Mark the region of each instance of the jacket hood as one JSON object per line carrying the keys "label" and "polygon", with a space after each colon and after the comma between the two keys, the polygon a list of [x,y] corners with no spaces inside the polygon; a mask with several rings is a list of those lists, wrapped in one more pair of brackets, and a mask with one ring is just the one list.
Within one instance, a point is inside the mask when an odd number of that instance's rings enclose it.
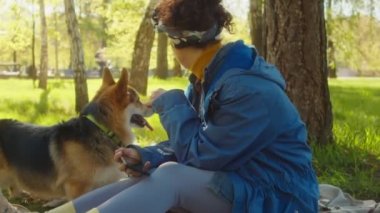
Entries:
{"label": "jacket hood", "polygon": [[[229,78],[236,75],[253,75],[273,82],[280,86],[284,90],[286,85],[283,76],[275,66],[266,62],[263,57],[259,55],[254,47],[246,45],[243,41],[240,40],[238,41],[226,44],[217,54],[214,59],[212,63],[208,66],[208,70],[217,70],[216,73],[208,73],[206,70],[206,79],[214,79],[219,77],[222,79]],[[225,74],[221,74],[220,73],[221,70],[226,70]],[[217,76],[219,74],[222,76]]]}

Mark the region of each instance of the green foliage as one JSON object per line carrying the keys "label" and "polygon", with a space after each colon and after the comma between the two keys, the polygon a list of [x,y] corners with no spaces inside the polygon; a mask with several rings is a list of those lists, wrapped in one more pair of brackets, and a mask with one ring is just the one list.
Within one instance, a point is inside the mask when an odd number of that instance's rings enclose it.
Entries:
{"label": "green foliage", "polygon": [[331,20],[330,24],[332,28],[332,33],[331,37],[337,50],[336,51],[336,57],[338,65],[345,66],[364,72],[376,71],[380,70],[380,61],[377,59],[380,54],[380,40],[376,38],[380,31],[380,22],[374,21],[368,17],[353,16],[351,17],[341,17]]}
{"label": "green foliage", "polygon": [[7,22],[1,21],[0,24],[0,43],[1,47],[0,56],[0,61],[12,61],[12,56],[13,52],[19,53],[26,50],[29,46],[29,42],[31,35],[31,31],[28,27],[28,20],[23,18],[27,14],[21,6],[16,3],[12,3],[10,7],[10,11],[6,13],[9,18]]}
{"label": "green foliage", "polygon": [[146,1],[136,0],[137,1],[132,1],[114,0],[108,8],[108,9],[104,14],[107,19],[107,23],[108,27],[107,34],[110,40],[109,41],[110,45],[107,49],[107,57],[111,58],[114,66],[121,67],[130,67],[132,59],[131,57],[134,49],[134,44],[135,36],[143,16],[146,5]]}
{"label": "green foliage", "polygon": [[327,26],[327,31],[328,35],[334,44],[336,61],[338,67],[348,67],[358,71],[359,75],[367,75],[380,74],[380,61],[377,59],[380,54],[380,41],[377,36],[380,32],[380,15],[374,13],[375,9],[380,7],[379,1],[361,0],[331,0],[333,3],[331,10],[326,10],[328,19]]}
{"label": "green foliage", "polygon": [[[117,0],[109,1],[106,5],[103,0],[83,1],[76,1],[76,12],[80,27],[85,57],[85,62],[87,69],[92,69],[97,67],[94,56],[95,52],[99,49],[103,38],[106,38],[108,45],[105,54],[107,59],[111,60],[111,65],[115,67],[130,67],[133,53],[135,36],[146,8],[147,1],[141,0],[131,1]],[[49,68],[53,68],[55,65],[54,41],[58,40],[59,57],[58,61],[60,70],[68,68],[70,61],[70,44],[66,26],[63,2],[56,0],[50,0],[46,2],[49,46]],[[39,11],[36,0],[33,8],[32,1],[28,1],[24,4],[14,3],[27,11],[22,13],[22,17],[27,17],[22,24],[15,25],[26,32],[17,32],[13,30],[9,30],[9,26],[13,17],[10,13],[6,15],[5,21],[0,23],[0,29],[7,29],[6,33],[7,37],[11,31],[18,35],[26,37],[26,46],[19,56],[24,66],[31,64],[31,52],[32,14],[34,13],[36,20],[36,56],[37,68],[39,63],[40,52]],[[234,34],[224,33],[225,41],[230,41],[238,39],[242,39],[249,43],[249,29],[242,18],[236,18],[234,22],[235,26]],[[150,63],[150,68],[154,69],[156,65],[157,46],[155,41],[152,51]],[[11,60],[11,53],[9,48],[0,51],[0,61]],[[169,68],[173,67],[173,54],[169,47],[168,59]],[[0,44],[7,44],[9,39],[5,40],[4,36],[0,35]],[[101,20],[105,20],[107,26],[105,30]]]}
{"label": "green foliage", "polygon": [[[76,11],[80,26],[84,50],[86,68],[91,69],[97,67],[94,56],[95,52],[100,48],[102,38],[107,39],[108,46],[106,52],[106,56],[114,67],[130,67],[134,45],[135,36],[145,9],[147,1],[141,0],[130,1],[118,0],[82,0],[76,2]],[[376,38],[380,31],[379,14],[374,12],[380,7],[379,1],[367,0],[333,0],[332,19],[328,21],[330,35],[336,48],[335,53],[338,67],[348,67],[358,70],[363,74],[380,73],[380,62],[377,58],[380,53],[380,40]],[[0,24],[0,61],[12,61],[12,50],[18,51],[18,61],[25,66],[31,64],[32,12],[36,17],[36,60],[38,68],[40,50],[40,27],[38,1],[34,0],[34,7],[31,0],[23,1],[13,1],[6,0],[2,5],[14,5],[4,10]],[[70,45],[66,27],[63,2],[59,0],[50,0],[46,2],[49,46],[49,68],[54,67],[55,61],[53,44],[56,38],[59,43],[59,69],[67,69],[70,61]],[[223,0],[224,4],[235,15],[235,33],[231,35],[224,33],[225,40],[228,41],[242,39],[250,44],[248,23],[246,22],[247,0]],[[155,68],[156,62],[156,42],[151,53],[150,68]],[[169,50],[169,67],[173,66],[173,54]],[[55,25],[55,15],[57,15],[57,25]],[[107,25],[105,29],[103,25],[103,19]]]}

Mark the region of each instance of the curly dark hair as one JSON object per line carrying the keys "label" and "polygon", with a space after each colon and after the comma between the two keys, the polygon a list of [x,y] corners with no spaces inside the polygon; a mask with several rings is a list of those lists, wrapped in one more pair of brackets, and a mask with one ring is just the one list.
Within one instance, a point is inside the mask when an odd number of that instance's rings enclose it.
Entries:
{"label": "curly dark hair", "polygon": [[216,24],[220,29],[225,28],[228,32],[232,33],[233,29],[232,19],[232,15],[225,9],[221,3],[221,0],[159,0],[155,10],[157,17],[163,24],[167,26],[172,27],[180,31],[186,30],[191,31],[204,31],[209,29]]}

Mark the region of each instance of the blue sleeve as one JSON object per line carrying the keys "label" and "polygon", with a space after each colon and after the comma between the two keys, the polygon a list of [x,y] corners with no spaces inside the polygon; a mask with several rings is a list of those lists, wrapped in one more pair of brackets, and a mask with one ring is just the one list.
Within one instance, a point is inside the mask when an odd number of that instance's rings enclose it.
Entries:
{"label": "blue sleeve", "polygon": [[258,152],[270,144],[276,136],[274,124],[271,120],[268,110],[260,94],[249,89],[237,89],[232,85],[227,85],[219,95],[218,104],[218,109],[208,119],[207,126],[202,125],[197,113],[188,101],[182,90],[173,90],[166,93],[159,97],[153,104],[153,109],[159,113],[161,121],[169,136],[169,140],[179,162],[205,169],[214,170],[236,170]]}
{"label": "blue sleeve", "polygon": [[153,146],[143,147],[142,147],[134,145],[129,145],[128,148],[132,148],[136,149],[139,153],[141,158],[141,161],[144,163],[148,161],[150,161],[152,168],[158,167],[161,164],[170,161],[176,161],[174,150],[170,148],[170,144],[169,141],[165,141]]}
{"label": "blue sleeve", "polygon": [[[128,148],[133,148],[139,152],[141,159],[143,163],[150,161],[151,164],[153,168],[157,167],[161,164],[170,161],[177,161],[174,151],[171,147],[169,141],[165,141],[155,145],[146,147],[142,147],[135,145],[128,145]],[[187,89],[185,93],[185,95],[189,100],[191,97],[192,85],[190,84]]]}

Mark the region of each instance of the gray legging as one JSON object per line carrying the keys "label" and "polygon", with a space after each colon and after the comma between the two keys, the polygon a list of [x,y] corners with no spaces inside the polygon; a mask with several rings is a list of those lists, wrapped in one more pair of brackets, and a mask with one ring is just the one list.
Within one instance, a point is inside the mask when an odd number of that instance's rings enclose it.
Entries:
{"label": "gray legging", "polygon": [[213,213],[211,212],[226,213],[231,212],[232,207],[230,202],[214,193],[208,186],[214,172],[202,170],[173,162],[169,162],[162,165],[153,172],[149,177],[137,178],[131,178],[102,187],[80,197],[73,201],[76,212],[85,212],[91,209],[95,208],[101,213],[119,213],[124,212],[129,213],[163,213],[175,207],[180,207],[194,213]]}

